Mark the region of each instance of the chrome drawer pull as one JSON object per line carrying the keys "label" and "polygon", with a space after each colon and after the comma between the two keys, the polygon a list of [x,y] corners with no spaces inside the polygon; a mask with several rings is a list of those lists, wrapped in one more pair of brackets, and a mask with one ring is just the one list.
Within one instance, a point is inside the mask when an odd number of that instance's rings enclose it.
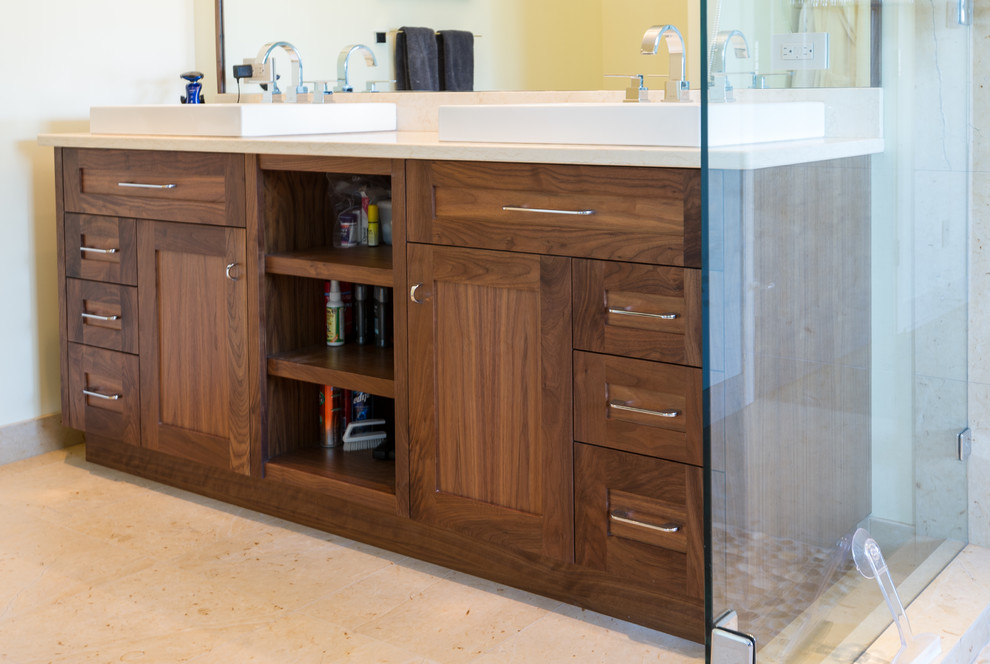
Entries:
{"label": "chrome drawer pull", "polygon": [[664,418],[674,418],[680,416],[681,412],[677,410],[672,410],[660,411],[650,410],[629,406],[614,400],[607,403],[608,407],[618,410],[656,416]]}
{"label": "chrome drawer pull", "polygon": [[680,531],[681,525],[671,522],[661,525],[656,525],[633,519],[616,515],[615,513],[610,513],[609,518],[614,521],[625,524],[665,533],[675,533]]}
{"label": "chrome drawer pull", "polygon": [[99,315],[86,312],[82,312],[81,317],[85,319],[90,319],[104,321],[113,321],[120,320],[121,316],[117,315],[113,315],[107,316]]}
{"label": "chrome drawer pull", "polygon": [[178,185],[173,183],[165,184],[133,183],[129,182],[117,182],[118,187],[149,189],[174,189]]}
{"label": "chrome drawer pull", "polygon": [[531,212],[549,214],[574,215],[579,216],[586,216],[595,214],[595,210],[564,210],[554,209],[534,208],[522,206],[502,206],[502,211]]}
{"label": "chrome drawer pull", "polygon": [[667,313],[659,314],[642,312],[613,308],[608,308],[608,313],[613,314],[639,317],[663,319],[664,320],[673,320],[679,318],[680,315],[676,313]]}
{"label": "chrome drawer pull", "polygon": [[84,388],[82,391],[84,395],[101,399],[106,400],[111,400],[113,401],[121,399],[123,395],[118,393],[116,394],[108,395],[102,394],[98,392],[91,391]]}
{"label": "chrome drawer pull", "polygon": [[120,250],[116,248],[104,249],[95,248],[91,247],[81,246],[80,251],[89,253],[106,254],[115,254]]}
{"label": "chrome drawer pull", "polygon": [[225,273],[227,278],[232,281],[236,281],[240,278],[232,275],[232,270],[239,265],[235,262],[227,265],[225,269]]}

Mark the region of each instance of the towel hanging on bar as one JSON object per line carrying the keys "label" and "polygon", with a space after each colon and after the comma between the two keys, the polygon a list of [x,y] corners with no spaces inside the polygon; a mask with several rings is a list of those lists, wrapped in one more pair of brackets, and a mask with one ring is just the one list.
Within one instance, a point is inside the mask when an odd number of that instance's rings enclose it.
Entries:
{"label": "towel hanging on bar", "polygon": [[472,91],[474,87],[474,36],[471,32],[460,30],[440,30],[437,34],[439,57],[440,86],[441,90],[458,91]]}
{"label": "towel hanging on bar", "polygon": [[438,47],[435,30],[429,28],[404,26],[397,31],[395,47],[396,90],[413,90],[440,91],[440,81]]}

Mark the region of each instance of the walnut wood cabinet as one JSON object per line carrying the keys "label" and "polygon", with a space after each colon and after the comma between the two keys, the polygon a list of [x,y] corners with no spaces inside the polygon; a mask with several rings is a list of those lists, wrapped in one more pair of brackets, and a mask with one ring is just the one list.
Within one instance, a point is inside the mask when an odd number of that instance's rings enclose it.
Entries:
{"label": "walnut wood cabinet", "polygon": [[243,157],[213,154],[198,155],[135,151],[67,150],[61,152],[59,232],[64,260],[61,306],[64,322],[63,409],[71,426],[102,436],[239,473],[249,473],[251,388],[248,376],[248,342]]}
{"label": "walnut wood cabinet", "polygon": [[[702,642],[705,630],[701,503],[700,176],[697,170],[343,158],[58,149],[60,260],[64,406],[69,424],[86,431],[89,459]],[[395,461],[319,446],[317,398],[324,384],[369,392],[394,404]],[[323,282],[329,278],[393,288],[394,344],[390,349],[324,346]],[[327,177],[373,175],[387,180],[393,202],[392,247],[333,249]]]}

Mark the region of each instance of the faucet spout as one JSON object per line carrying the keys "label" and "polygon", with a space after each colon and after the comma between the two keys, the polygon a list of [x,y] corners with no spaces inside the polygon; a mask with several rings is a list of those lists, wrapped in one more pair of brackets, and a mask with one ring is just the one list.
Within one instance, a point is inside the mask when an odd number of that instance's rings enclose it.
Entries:
{"label": "faucet spout", "polygon": [[[660,26],[651,26],[644,35],[640,52],[645,55],[656,55],[662,38],[667,46],[670,64],[668,80],[665,87],[664,102],[688,101],[689,83],[686,79],[686,52],[684,39],[680,32],[675,26],[669,24]],[[680,77],[675,78],[677,70]]]}
{"label": "faucet spout", "polygon": [[298,50],[290,43],[283,41],[268,42],[261,47],[256,58],[256,62],[267,75],[270,88],[264,93],[267,101],[271,95],[282,93],[277,84],[277,77],[274,71],[274,63],[269,63],[273,51],[277,48],[281,48],[289,55],[292,69],[291,74],[291,86],[285,96],[285,101],[295,102],[298,94],[307,92],[306,87],[302,85],[303,75],[303,64]]}
{"label": "faucet spout", "polygon": [[337,91],[344,92],[353,92],[353,87],[349,81],[349,61],[352,55],[356,53],[363,53],[366,65],[369,67],[376,67],[378,63],[374,52],[367,46],[363,44],[353,44],[344,47],[338,56],[338,66],[337,73],[339,86]]}
{"label": "faucet spout", "polygon": [[727,77],[727,57],[731,45],[737,59],[744,59],[749,58],[749,44],[741,31],[735,29],[730,31],[722,31],[717,34],[714,41],[711,65],[711,75],[709,81],[710,101],[717,102],[730,102],[734,100],[733,87]]}

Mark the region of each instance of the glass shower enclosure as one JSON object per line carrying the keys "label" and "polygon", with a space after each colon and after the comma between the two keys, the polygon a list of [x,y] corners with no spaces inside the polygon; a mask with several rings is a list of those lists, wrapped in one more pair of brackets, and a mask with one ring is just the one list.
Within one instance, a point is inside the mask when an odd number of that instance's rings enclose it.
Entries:
{"label": "glass shower enclosure", "polygon": [[[906,606],[963,547],[967,539],[966,462],[960,459],[957,436],[967,427],[967,243],[970,207],[970,35],[967,0],[913,3],[852,0],[706,0],[701,23],[706,25],[703,170],[705,214],[704,261],[707,431],[709,616],[753,637],[760,662],[853,662],[893,621],[876,578],[857,569],[855,553],[875,541],[898,596]],[[726,115],[717,105],[792,104],[795,123],[822,112],[823,137],[783,143],[741,144],[724,136],[746,128],[724,126]]]}

